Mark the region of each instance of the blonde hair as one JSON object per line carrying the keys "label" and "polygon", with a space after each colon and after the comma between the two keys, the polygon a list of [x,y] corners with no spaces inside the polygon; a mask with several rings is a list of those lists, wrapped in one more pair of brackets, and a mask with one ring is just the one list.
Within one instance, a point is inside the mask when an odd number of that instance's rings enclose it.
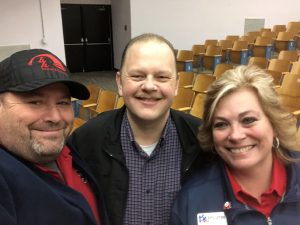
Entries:
{"label": "blonde hair", "polygon": [[249,88],[255,92],[260,102],[262,108],[269,120],[279,140],[280,145],[278,148],[274,148],[277,155],[284,163],[289,163],[297,161],[289,155],[289,150],[295,150],[297,141],[296,134],[297,130],[296,125],[296,119],[291,114],[284,110],[280,104],[275,90],[273,86],[273,78],[263,70],[254,66],[239,66],[234,69],[226,71],[225,73],[210,86],[207,92],[204,105],[203,122],[199,130],[198,138],[200,143],[204,150],[211,151],[213,144],[212,130],[213,122],[213,117],[215,113],[216,107],[222,98],[233,92],[234,92],[242,88]]}

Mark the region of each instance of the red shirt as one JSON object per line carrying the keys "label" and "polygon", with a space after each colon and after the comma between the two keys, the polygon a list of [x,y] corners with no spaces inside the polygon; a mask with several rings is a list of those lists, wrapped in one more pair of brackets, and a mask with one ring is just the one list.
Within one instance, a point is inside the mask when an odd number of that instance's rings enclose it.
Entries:
{"label": "red shirt", "polygon": [[270,215],[272,210],[282,198],[285,192],[287,179],[284,165],[274,156],[273,164],[272,177],[272,182],[270,188],[266,192],[262,193],[261,198],[261,202],[249,193],[243,190],[236,180],[233,175],[230,171],[228,167],[226,167],[226,171],[230,181],[235,196],[237,200],[257,210],[262,213],[267,217],[271,216]]}
{"label": "red shirt", "polygon": [[52,177],[81,193],[85,198],[89,204],[95,217],[98,224],[100,225],[100,219],[99,212],[95,196],[89,184],[86,179],[83,178],[81,174],[77,170],[73,168],[72,163],[72,157],[70,153],[70,150],[66,145],[62,151],[62,152],[56,160],[57,165],[63,177],[56,171],[50,168],[42,166],[43,165],[35,165],[44,172],[51,175]]}

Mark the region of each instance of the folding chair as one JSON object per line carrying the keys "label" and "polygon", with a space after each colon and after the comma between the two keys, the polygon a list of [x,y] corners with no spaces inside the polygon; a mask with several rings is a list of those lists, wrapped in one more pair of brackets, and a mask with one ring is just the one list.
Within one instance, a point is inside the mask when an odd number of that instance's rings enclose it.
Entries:
{"label": "folding chair", "polygon": [[300,100],[299,102],[300,96],[300,74],[286,74],[283,79],[282,84],[280,87],[276,89],[277,93],[278,93],[279,99],[282,105],[285,109],[293,114],[297,119],[299,122],[300,116]]}
{"label": "folding chair", "polygon": [[247,64],[248,54],[248,42],[246,41],[235,41],[232,49],[229,54],[229,59],[230,63],[246,65]]}
{"label": "folding chair", "polygon": [[196,75],[195,80],[193,85],[192,90],[197,93],[206,93],[206,92],[208,88],[211,84],[213,82],[216,80],[216,77],[211,75],[201,73]]}
{"label": "folding chair", "polygon": [[225,62],[229,62],[229,55],[234,43],[232,40],[219,40],[218,45],[219,46],[221,46],[222,52],[222,60],[220,61]]}
{"label": "folding chair", "polygon": [[203,66],[205,69],[214,71],[215,68],[217,64],[221,63],[222,55],[222,50],[221,46],[212,45],[208,45],[207,48],[203,58]]}
{"label": "folding chair", "polygon": [[116,92],[108,90],[102,90],[98,98],[97,105],[94,107],[92,107],[88,108],[90,117],[91,119],[102,112],[114,109],[115,107],[118,96],[118,95]]}
{"label": "folding chair", "polygon": [[213,75],[217,79],[226,71],[230,69],[233,69],[233,65],[232,64],[220,63],[222,64],[218,64],[215,69]]}
{"label": "folding chair", "polygon": [[93,84],[88,84],[87,87],[90,93],[90,95],[89,99],[81,101],[78,101],[78,105],[79,111],[78,117],[87,121],[89,118],[88,112],[86,109],[90,107],[96,106],[98,101],[99,93],[101,92],[101,88],[100,87]]}
{"label": "folding chair", "polygon": [[263,57],[250,57],[248,63],[248,65],[252,65],[257,66],[263,69],[267,69],[269,61],[267,58]]}
{"label": "folding chair", "polygon": [[279,86],[281,85],[284,74],[290,70],[290,65],[291,65],[289,61],[288,60],[272,59],[269,62],[268,67],[266,71],[273,77],[274,81],[274,85]]}
{"label": "folding chair", "polygon": [[204,45],[199,45],[195,44],[192,46],[193,58],[193,68],[201,68],[202,64],[203,64],[202,59],[203,61],[203,57],[205,53],[206,46]]}
{"label": "folding chair", "polygon": [[177,56],[176,64],[177,68],[177,71],[192,71],[193,69],[193,55],[194,55],[192,51],[190,50],[179,50]]}
{"label": "folding chair", "polygon": [[299,56],[297,51],[294,50],[294,51],[283,50],[279,52],[278,59],[289,60],[287,61],[293,62],[297,61]]}
{"label": "folding chair", "polygon": [[279,53],[280,51],[285,50],[295,50],[295,43],[296,45],[294,38],[295,34],[292,32],[279,32],[274,44],[275,51]]}
{"label": "folding chair", "polygon": [[194,77],[195,77],[193,72],[189,72],[181,71],[182,72],[178,72],[179,80],[178,88],[179,87],[192,87],[194,81]]}
{"label": "folding chair", "polygon": [[194,91],[192,89],[188,88],[179,87],[178,90],[177,95],[175,97],[171,106],[171,108],[179,110],[182,110],[182,108],[191,107],[193,101],[194,95]]}
{"label": "folding chair", "polygon": [[273,50],[273,39],[269,37],[264,37],[258,36],[256,39],[256,40],[252,49],[252,53],[251,56],[260,57],[264,57],[268,59],[272,58]]}

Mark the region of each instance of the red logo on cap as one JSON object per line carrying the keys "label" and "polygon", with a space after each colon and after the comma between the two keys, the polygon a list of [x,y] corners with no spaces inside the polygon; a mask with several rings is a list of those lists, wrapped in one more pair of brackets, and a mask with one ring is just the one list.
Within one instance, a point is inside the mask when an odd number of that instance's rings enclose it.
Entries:
{"label": "red logo on cap", "polygon": [[41,65],[41,69],[44,70],[54,70],[60,72],[66,73],[66,69],[64,65],[54,56],[50,54],[39,54],[41,55],[34,56],[28,63],[29,66],[33,66],[32,65],[36,58],[37,60],[38,58],[38,63],[42,64]]}

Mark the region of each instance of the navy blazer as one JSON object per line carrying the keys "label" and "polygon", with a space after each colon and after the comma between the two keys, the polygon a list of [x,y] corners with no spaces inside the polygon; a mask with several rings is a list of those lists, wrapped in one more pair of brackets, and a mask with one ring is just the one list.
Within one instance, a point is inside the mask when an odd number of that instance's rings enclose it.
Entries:
{"label": "navy blazer", "polygon": [[[201,221],[201,218],[206,218],[204,213],[220,212],[225,214],[228,225],[266,225],[270,224],[277,225],[300,225],[300,219],[300,163],[293,163],[286,166],[287,172],[287,186],[286,191],[280,202],[273,208],[270,217],[267,217],[260,212],[240,202],[236,199],[224,166],[224,162],[221,161],[212,165],[208,168],[201,170],[194,174],[192,178],[187,182],[178,195],[173,206],[171,217],[171,225],[186,225],[209,224]],[[299,158],[300,155],[296,156],[293,158]],[[225,207],[226,202],[228,207]]]}
{"label": "navy blazer", "polygon": [[[0,147],[0,224],[7,225],[97,225],[94,216],[87,202],[82,194],[56,180],[49,175],[44,173],[32,164],[13,155]],[[73,166],[81,172],[87,179],[95,193],[98,202],[101,220],[101,225],[107,225],[107,218],[103,203],[101,194],[93,178],[86,167],[73,150],[72,152],[73,162]]]}

